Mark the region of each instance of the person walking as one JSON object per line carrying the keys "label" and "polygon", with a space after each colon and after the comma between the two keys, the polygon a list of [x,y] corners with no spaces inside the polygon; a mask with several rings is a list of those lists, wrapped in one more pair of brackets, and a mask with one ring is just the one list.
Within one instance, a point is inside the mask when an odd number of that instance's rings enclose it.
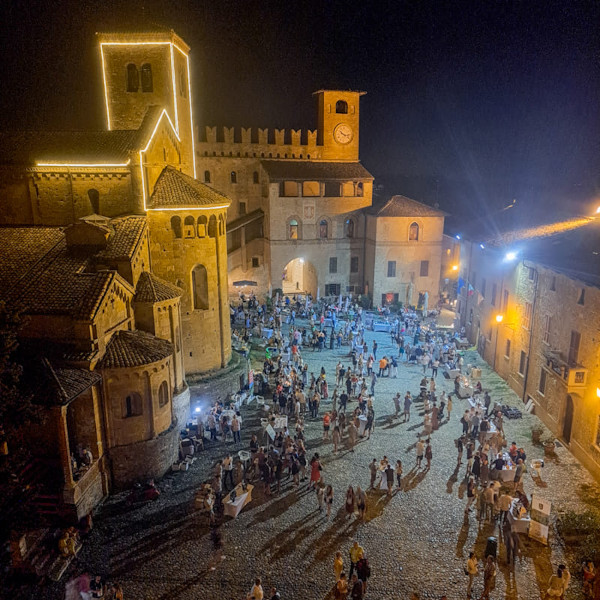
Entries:
{"label": "person walking", "polygon": [[417,469],[421,469],[421,464],[423,457],[425,449],[425,445],[421,439],[419,437],[419,439],[416,444],[416,463]]}
{"label": "person walking", "polygon": [[354,513],[355,505],[355,494],[352,486],[349,486],[346,494],[345,507],[347,518],[351,518]]}
{"label": "person walking", "polygon": [[401,407],[400,401],[401,395],[399,392],[393,398],[395,409],[395,417],[398,418],[400,413]]}
{"label": "person walking", "polygon": [[326,412],[323,417],[323,441],[328,441],[329,439],[329,433],[331,422],[331,417],[329,413],[330,412]]}
{"label": "person walking", "polygon": [[359,578],[357,574],[354,574],[352,578],[351,577],[351,581],[350,588],[351,586],[350,596],[351,600],[363,600],[364,592],[364,585],[363,581]]}
{"label": "person walking", "polygon": [[321,479],[322,466],[319,459],[319,454],[316,452],[310,462],[311,472],[310,480],[309,485],[309,490],[317,485]]}
{"label": "person walking", "polygon": [[450,419],[453,406],[452,397],[450,394],[447,399],[446,409],[447,411],[447,420],[449,423]]}
{"label": "person walking", "polygon": [[331,510],[333,502],[334,494],[333,489],[331,485],[327,485],[327,487],[325,491],[325,496],[326,514],[327,518],[329,518],[331,513]]}
{"label": "person walking", "polygon": [[485,563],[484,572],[484,588],[481,595],[480,600],[489,600],[490,593],[494,590],[495,586],[496,576],[496,566],[494,558],[492,556],[488,556]]}
{"label": "person walking", "polygon": [[340,578],[340,577],[344,569],[344,564],[341,551],[337,551],[335,555],[333,568],[336,581],[336,585]]}
{"label": "person walking", "polygon": [[256,578],[253,586],[250,592],[250,597],[256,600],[263,600],[264,596],[264,592],[262,587],[260,578]]}
{"label": "person walking", "polygon": [[358,430],[351,419],[348,424],[348,439],[351,452],[354,452],[354,447],[356,443],[358,436]]}
{"label": "person walking", "polygon": [[385,473],[387,484],[387,495],[390,496],[392,495],[392,491],[393,489],[395,472],[394,469],[389,462],[386,468]]}
{"label": "person walking", "polygon": [[457,449],[458,454],[457,459],[457,466],[461,464],[462,464],[462,457],[464,448],[463,441],[463,437],[459,437],[455,442]]}
{"label": "person walking", "polygon": [[367,500],[366,493],[362,490],[360,486],[357,486],[356,498],[358,513],[358,518],[364,519],[365,514],[367,506]]}
{"label": "person walking", "polygon": [[364,557],[364,549],[359,545],[358,541],[355,541],[349,551],[351,565],[349,577],[352,578],[352,575],[356,569],[358,561]]}
{"label": "person walking", "polygon": [[338,447],[341,441],[341,434],[340,429],[338,425],[337,424],[334,428],[332,435],[332,440],[334,447],[334,454],[338,454]]}
{"label": "person walking", "polygon": [[378,467],[375,457],[369,465],[370,475],[370,484],[369,489],[373,489],[375,487],[375,483],[378,471]]}
{"label": "person walking", "polygon": [[323,512],[324,502],[324,495],[325,495],[323,486],[319,484],[317,484],[316,490],[316,494],[319,512]]}
{"label": "person walking", "polygon": [[467,503],[465,509],[465,514],[471,511],[471,506],[477,498],[477,492],[475,483],[473,478],[470,476],[467,486]]}
{"label": "person walking", "polygon": [[471,596],[473,582],[474,578],[478,575],[479,571],[477,558],[474,552],[470,552],[469,557],[466,564],[465,572],[468,576],[467,597],[470,598]]}
{"label": "person walking", "polygon": [[401,460],[397,460],[395,472],[396,475],[397,485],[398,490],[401,490],[402,486],[401,485],[403,471],[402,464]]}
{"label": "person walking", "polygon": [[407,391],[407,392],[404,399],[404,421],[402,422],[408,422],[410,419],[410,410],[412,402],[412,399],[410,391]]}
{"label": "person walking", "polygon": [[430,441],[430,439],[428,439],[426,443],[425,452],[425,458],[427,463],[426,470],[430,470],[431,466],[432,454],[432,449]]}
{"label": "person walking", "polygon": [[234,443],[240,443],[241,441],[241,435],[240,433],[241,425],[237,415],[234,414],[231,424],[231,428],[233,435]]}
{"label": "person walking", "polygon": [[342,572],[339,579],[336,584],[335,589],[335,598],[339,600],[346,600],[348,593],[348,583],[345,572]]}

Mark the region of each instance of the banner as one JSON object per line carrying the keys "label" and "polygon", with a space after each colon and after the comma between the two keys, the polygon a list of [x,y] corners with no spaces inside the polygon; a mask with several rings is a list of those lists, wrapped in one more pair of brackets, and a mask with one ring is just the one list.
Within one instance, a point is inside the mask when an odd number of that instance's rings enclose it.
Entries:
{"label": "banner", "polygon": [[533,495],[532,498],[530,512],[531,522],[529,528],[529,537],[546,545],[548,544],[549,522],[551,507],[550,502]]}

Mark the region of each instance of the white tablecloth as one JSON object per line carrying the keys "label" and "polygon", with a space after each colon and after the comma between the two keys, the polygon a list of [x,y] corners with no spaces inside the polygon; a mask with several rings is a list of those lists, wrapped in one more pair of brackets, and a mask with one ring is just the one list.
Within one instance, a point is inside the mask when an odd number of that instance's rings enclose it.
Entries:
{"label": "white tablecloth", "polygon": [[529,526],[531,519],[526,516],[522,518],[518,519],[513,515],[512,511],[516,500],[511,503],[510,509],[507,515],[509,522],[514,530],[518,533],[528,533]]}
{"label": "white tablecloth", "polygon": [[282,431],[287,427],[288,423],[288,417],[285,415],[280,415],[275,417],[274,421],[271,423],[273,427],[276,432]]}
{"label": "white tablecloth", "polygon": [[252,501],[252,491],[254,486],[247,484],[247,492],[243,492],[243,489],[241,485],[236,486],[235,490],[236,492],[236,498],[234,502],[230,502],[230,494],[227,495],[224,500],[224,514],[233,518],[236,518],[246,504]]}
{"label": "white tablecloth", "polygon": [[367,421],[367,417],[363,415],[359,415],[359,436],[365,435],[364,434],[366,427]]}

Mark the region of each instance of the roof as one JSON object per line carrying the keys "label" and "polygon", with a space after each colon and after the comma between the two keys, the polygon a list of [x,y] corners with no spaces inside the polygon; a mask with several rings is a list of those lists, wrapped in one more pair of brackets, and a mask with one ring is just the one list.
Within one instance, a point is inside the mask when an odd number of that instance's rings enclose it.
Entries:
{"label": "roof", "polygon": [[38,382],[38,390],[43,393],[45,401],[49,401],[53,404],[65,405],[76,398],[85,391],[102,380],[101,375],[93,371],[67,366],[54,365],[44,358],[42,362],[44,370],[44,376]]}
{"label": "roof", "polygon": [[111,131],[26,131],[0,132],[0,164],[34,166],[38,163],[92,163],[125,164],[129,160],[131,151],[139,147],[140,133],[136,130],[113,130]]}
{"label": "roof", "polygon": [[196,207],[229,206],[230,199],[212,188],[168,165],[162,171],[155,185],[154,190],[148,204],[147,208],[152,209],[175,207],[179,206],[192,208]]}
{"label": "roof", "polygon": [[378,217],[445,217],[447,213],[401,195],[395,195],[382,205],[378,206],[373,206],[370,213]]}
{"label": "roof", "polygon": [[135,301],[143,303],[152,303],[165,301],[181,297],[184,292],[180,288],[156,276],[149,272],[145,271],[140,274],[136,289]]}
{"label": "roof", "polygon": [[261,160],[262,165],[271,180],[342,180],[346,181],[351,180],[358,180],[373,179],[373,176],[358,162],[337,162],[315,161],[280,160]]}
{"label": "roof", "polygon": [[264,217],[264,212],[260,208],[239,217],[231,221],[227,225],[227,232],[229,233],[246,225],[260,219]]}
{"label": "roof", "polygon": [[184,40],[172,29],[157,23],[148,21],[144,24],[142,15],[142,22],[132,25],[129,21],[125,24],[122,22],[115,27],[108,27],[106,32],[96,32],[101,43],[121,42],[149,42],[153,41],[160,42],[172,42],[178,45],[181,49],[187,53],[190,49]]}
{"label": "roof", "polygon": [[105,354],[98,364],[98,369],[110,369],[136,367],[150,364],[164,359],[172,355],[173,347],[171,343],[145,332],[137,330],[133,331],[121,330],[114,334],[106,349]]}
{"label": "roof", "polygon": [[97,254],[97,259],[102,260],[127,260],[133,257],[146,232],[146,216],[128,216],[112,219],[108,225],[113,228],[113,233],[109,238],[105,249]]}

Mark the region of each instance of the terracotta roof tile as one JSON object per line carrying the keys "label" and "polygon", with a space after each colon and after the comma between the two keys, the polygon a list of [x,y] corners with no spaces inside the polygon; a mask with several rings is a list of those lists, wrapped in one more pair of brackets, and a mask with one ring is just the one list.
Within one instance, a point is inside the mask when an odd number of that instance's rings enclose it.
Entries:
{"label": "terracotta roof tile", "polygon": [[89,388],[102,380],[101,374],[96,372],[69,366],[60,366],[51,364],[47,359],[43,359],[43,364],[45,368],[45,386],[39,390],[42,393],[54,404],[67,404]]}
{"label": "terracotta roof tile", "polygon": [[116,332],[109,343],[104,356],[98,363],[98,369],[110,369],[135,367],[150,364],[164,359],[173,354],[173,347],[171,343],[139,330],[134,331],[122,330]]}
{"label": "terracotta roof tile", "polygon": [[298,161],[291,160],[262,160],[261,163],[272,181],[282,180],[370,180],[374,178],[361,163],[355,162]]}
{"label": "terracotta roof tile", "polygon": [[184,294],[182,289],[146,271],[141,273],[136,289],[135,302],[148,303],[160,302],[180,297]]}
{"label": "terracotta roof tile", "polygon": [[146,231],[146,217],[142,216],[129,216],[112,219],[109,224],[112,228],[114,233],[109,238],[106,248],[96,255],[98,260],[126,260],[132,258]]}
{"label": "terracotta roof tile", "polygon": [[447,213],[401,195],[396,195],[391,198],[381,206],[373,207],[369,213],[379,217],[445,217]]}
{"label": "terracotta roof tile", "polygon": [[157,181],[152,195],[148,204],[148,208],[164,208],[180,206],[185,207],[198,207],[222,205],[228,206],[231,202],[229,198],[206,185],[168,165],[161,173]]}

